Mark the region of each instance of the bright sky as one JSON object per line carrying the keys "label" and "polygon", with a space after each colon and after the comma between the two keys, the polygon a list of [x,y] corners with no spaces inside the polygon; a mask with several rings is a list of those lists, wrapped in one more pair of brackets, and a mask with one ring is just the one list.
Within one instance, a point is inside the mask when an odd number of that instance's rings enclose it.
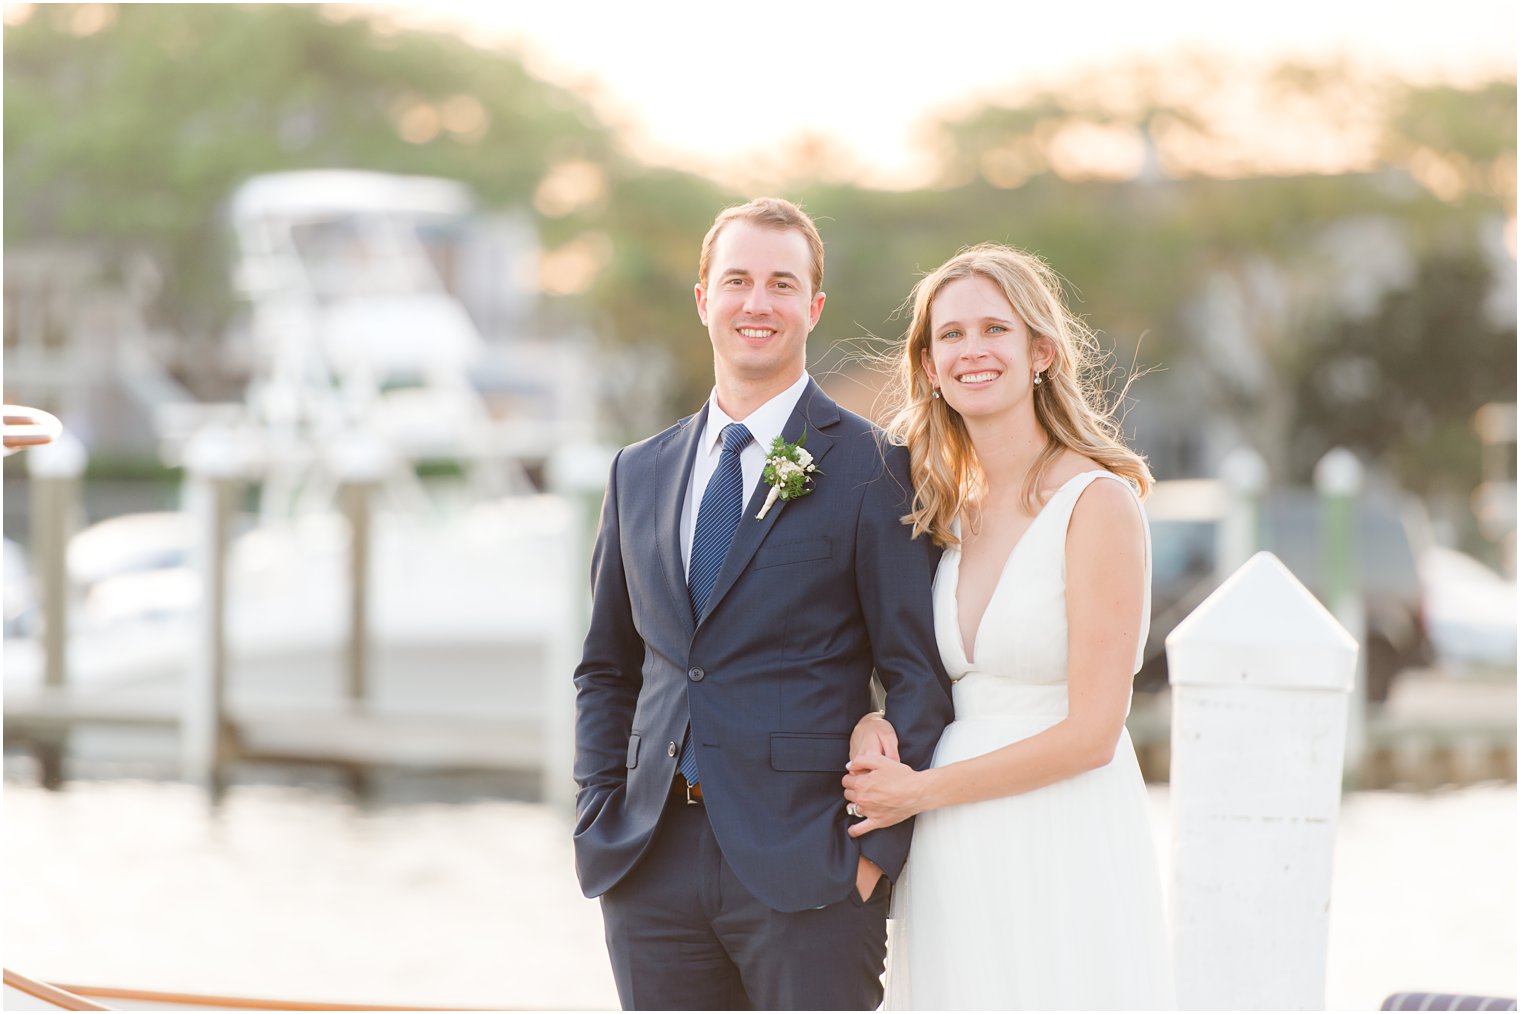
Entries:
{"label": "bright sky", "polygon": [[535,73],[583,91],[594,86],[598,109],[624,128],[633,151],[646,158],[739,180],[803,132],[825,136],[848,149],[866,181],[907,186],[919,180],[926,167],[913,152],[914,131],[934,113],[1139,56],[1160,57],[1184,48],[1246,60],[1347,55],[1358,63],[1414,77],[1470,81],[1514,73],[1520,6],[1509,0],[1394,0],[1376,3],[1353,0],[1285,0],[1249,5],[1209,0],[1065,0],[1040,2],[778,0],[741,6],[676,0],[644,4],[604,2],[510,2],[481,4],[468,0],[434,0],[425,4],[387,5],[397,17],[418,24],[457,27],[478,44],[506,43],[521,48]]}

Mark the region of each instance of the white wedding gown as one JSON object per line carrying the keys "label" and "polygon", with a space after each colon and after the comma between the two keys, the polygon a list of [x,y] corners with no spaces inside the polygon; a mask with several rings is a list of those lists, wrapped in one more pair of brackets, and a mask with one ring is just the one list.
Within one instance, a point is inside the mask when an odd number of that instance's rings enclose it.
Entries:
{"label": "white wedding gown", "polygon": [[[1167,934],[1146,793],[1128,732],[1122,734],[1110,764],[1026,793],[931,811],[918,815],[907,867],[895,897],[885,1004],[886,1009],[1153,1009],[1175,1007]],[[1125,481],[1105,471],[1094,471],[1073,477],[1051,497],[1012,550],[973,640],[970,663],[962,644],[956,598],[961,553],[953,548],[943,554],[934,583],[935,624],[941,657],[953,683],[954,720],[941,736],[933,763],[938,768],[1028,738],[1059,722],[1067,713],[1068,638],[1065,595],[1065,542],[1071,513],[1083,490],[1099,477]],[[1147,543],[1147,588],[1141,627],[1141,648],[1149,625],[1149,547]]]}

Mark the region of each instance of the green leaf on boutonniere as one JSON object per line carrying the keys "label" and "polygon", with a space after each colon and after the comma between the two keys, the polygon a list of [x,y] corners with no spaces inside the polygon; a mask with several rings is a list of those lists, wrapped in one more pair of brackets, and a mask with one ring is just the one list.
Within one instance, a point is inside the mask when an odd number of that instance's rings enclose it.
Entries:
{"label": "green leaf on boutonniere", "polygon": [[815,465],[811,454],[804,449],[807,433],[805,429],[802,435],[796,443],[789,443],[779,436],[774,439],[767,457],[762,478],[771,487],[766,500],[756,518],[763,519],[777,500],[788,501],[804,496],[812,491],[816,476],[822,475]]}

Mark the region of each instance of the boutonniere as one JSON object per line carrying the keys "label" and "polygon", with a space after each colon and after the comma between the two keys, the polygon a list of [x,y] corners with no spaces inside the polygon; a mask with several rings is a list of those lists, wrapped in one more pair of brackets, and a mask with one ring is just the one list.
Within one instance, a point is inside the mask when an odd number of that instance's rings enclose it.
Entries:
{"label": "boutonniere", "polygon": [[804,447],[807,435],[805,431],[796,443],[788,443],[780,436],[775,438],[765,462],[763,480],[771,487],[763,506],[756,516],[756,520],[762,520],[777,500],[789,501],[811,493],[814,483],[814,476],[822,474],[813,462],[812,456]]}

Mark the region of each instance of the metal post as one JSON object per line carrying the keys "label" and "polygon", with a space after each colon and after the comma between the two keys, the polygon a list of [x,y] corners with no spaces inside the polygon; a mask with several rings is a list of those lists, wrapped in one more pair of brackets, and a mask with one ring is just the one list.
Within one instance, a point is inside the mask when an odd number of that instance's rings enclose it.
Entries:
{"label": "metal post", "polygon": [[564,605],[558,612],[563,619],[551,636],[546,678],[542,795],[545,802],[569,813],[573,805],[576,787],[573,779],[575,695],[572,679],[589,618],[589,590],[587,581],[593,541],[613,453],[612,449],[596,444],[575,444],[558,449],[549,463],[547,477],[550,490],[563,498],[569,509],[564,530]]}
{"label": "metal post", "polygon": [[1274,556],[1262,551],[1225,582],[1166,638],[1173,704],[1171,794],[1173,845],[1172,925],[1179,1006],[1183,1009],[1323,1009],[1332,863],[1338,814],[1348,694],[1356,655],[1355,641]]}
{"label": "metal post", "polygon": [[[1316,465],[1313,480],[1322,500],[1321,527],[1326,606],[1359,643],[1365,646],[1366,636],[1365,610],[1360,581],[1356,514],[1357,498],[1362,482],[1362,469],[1354,455],[1348,450],[1337,448],[1328,452]],[[1351,697],[1349,722],[1346,740],[1345,782],[1348,789],[1356,784],[1366,751],[1368,698],[1367,654],[1365,649],[1358,654]]]}
{"label": "metal post", "polygon": [[[52,443],[33,449],[27,459],[30,493],[30,528],[32,560],[40,587],[39,599],[43,621],[44,686],[50,694],[62,694],[67,683],[68,659],[70,584],[67,562],[67,545],[73,532],[82,478],[88,454],[80,441],[66,430]],[[68,739],[67,728],[62,728],[38,745],[38,757],[42,770],[42,784],[53,789],[62,784],[62,766]]]}

